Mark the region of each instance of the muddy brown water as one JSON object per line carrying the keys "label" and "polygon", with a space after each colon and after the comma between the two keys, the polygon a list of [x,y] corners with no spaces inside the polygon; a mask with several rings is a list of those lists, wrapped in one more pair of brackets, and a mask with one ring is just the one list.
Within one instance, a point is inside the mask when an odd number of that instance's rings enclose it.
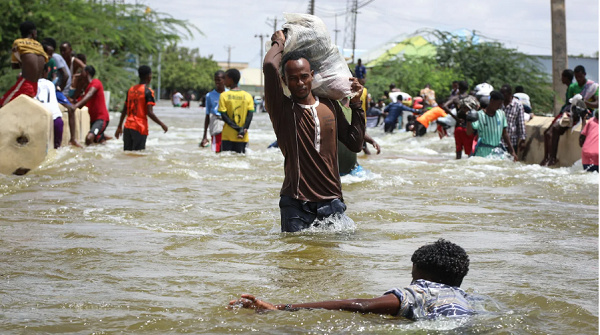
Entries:
{"label": "muddy brown water", "polygon": [[[279,233],[278,195],[283,179],[283,158],[280,151],[266,148],[275,138],[267,114],[256,114],[251,127],[248,155],[220,154],[198,148],[204,117],[199,108],[179,109],[157,106],[156,113],[170,128],[165,135],[152,123],[146,151],[139,154],[123,153],[121,141],[109,141],[107,145],[79,149],[61,148],[40,167],[24,176],[0,176],[0,334],[43,334],[47,333],[102,334],[128,333],[287,334],[598,334],[598,174],[582,173],[581,166],[553,169],[496,159],[467,159],[455,162],[453,138],[414,138],[406,133],[384,134],[380,128],[368,131],[383,146],[381,156],[358,156],[366,175],[342,177],[347,214],[356,224],[288,235]],[[356,297],[369,298],[410,283],[411,254],[417,247],[443,237],[466,248],[472,264],[462,286],[473,298],[479,313],[467,319],[411,322],[400,318],[319,310],[259,314],[246,310],[226,310],[227,302],[243,293],[252,293],[275,304]],[[113,114],[107,133],[113,134],[119,114]]]}

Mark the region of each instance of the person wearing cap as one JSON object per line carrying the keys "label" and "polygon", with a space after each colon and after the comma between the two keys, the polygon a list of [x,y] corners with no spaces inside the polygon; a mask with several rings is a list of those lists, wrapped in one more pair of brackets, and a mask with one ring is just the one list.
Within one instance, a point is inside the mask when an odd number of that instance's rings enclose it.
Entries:
{"label": "person wearing cap", "polygon": [[527,122],[531,117],[532,108],[531,105],[530,96],[524,92],[524,90],[523,86],[519,85],[515,87],[515,93],[512,95],[516,98],[521,102],[524,108],[525,115],[525,122]]}
{"label": "person wearing cap", "polygon": [[476,86],[474,90],[477,98],[480,99],[483,97],[489,97],[494,88],[493,86],[486,82],[484,82],[477,85]]}

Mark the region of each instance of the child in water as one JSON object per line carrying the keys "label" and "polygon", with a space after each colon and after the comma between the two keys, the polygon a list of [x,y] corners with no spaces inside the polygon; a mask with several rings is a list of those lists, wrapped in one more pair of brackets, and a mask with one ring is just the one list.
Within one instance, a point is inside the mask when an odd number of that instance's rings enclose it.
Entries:
{"label": "child in water", "polygon": [[463,248],[446,240],[440,239],[434,243],[422,246],[414,252],[411,258],[413,264],[412,273],[413,281],[409,286],[400,289],[396,288],[389,290],[380,297],[369,299],[352,299],[306,303],[282,304],[275,305],[261,300],[250,294],[243,294],[239,300],[232,300],[229,304],[230,308],[235,306],[263,311],[264,310],[279,310],[294,311],[300,309],[315,309],[341,310],[354,312],[382,314],[405,317],[413,320],[443,316],[449,317],[471,315],[474,311],[467,299],[467,294],[459,288],[469,269],[469,257]]}

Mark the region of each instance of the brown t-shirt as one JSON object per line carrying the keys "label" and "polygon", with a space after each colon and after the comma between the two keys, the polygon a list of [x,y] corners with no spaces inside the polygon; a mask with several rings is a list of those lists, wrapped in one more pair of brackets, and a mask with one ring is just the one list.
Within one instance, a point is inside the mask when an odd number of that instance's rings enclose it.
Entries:
{"label": "brown t-shirt", "polygon": [[[303,201],[318,202],[342,197],[341,184],[338,167],[338,139],[354,152],[361,152],[363,143],[365,131],[365,122],[364,113],[360,103],[351,104],[352,114],[352,122],[348,123],[338,102],[325,98],[317,98],[317,102],[312,108],[298,104],[284,94],[279,69],[283,51],[283,41],[274,41],[272,47],[266,54],[263,66],[263,70],[265,77],[265,104],[273,125],[280,149],[285,158],[284,169],[285,177],[282,188],[281,194]],[[315,118],[313,108],[316,111],[317,118]]]}

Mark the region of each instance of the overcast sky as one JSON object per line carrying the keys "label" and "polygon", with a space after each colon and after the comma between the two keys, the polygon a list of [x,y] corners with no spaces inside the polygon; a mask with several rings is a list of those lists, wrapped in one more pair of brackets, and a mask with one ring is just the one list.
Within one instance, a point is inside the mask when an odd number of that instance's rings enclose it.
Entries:
{"label": "overcast sky", "polygon": [[[483,37],[496,40],[525,53],[539,55],[551,55],[551,23],[550,0],[454,0],[450,1],[430,0],[399,1],[394,0],[359,0],[359,5],[368,3],[358,10],[356,48],[364,50],[373,49],[399,36],[411,34],[421,28],[432,28],[451,31],[463,28],[476,31]],[[180,45],[199,49],[202,56],[212,55],[216,61],[227,61],[227,47],[231,45],[231,62],[249,62],[251,67],[260,67],[260,40],[254,36],[259,34],[271,36],[273,19],[277,18],[277,28],[281,30],[284,12],[297,13],[307,13],[309,0],[126,0],[127,3],[142,3],[157,11],[169,14],[175,18],[186,20],[199,28],[205,34],[182,40]],[[594,55],[598,50],[599,13],[597,0],[566,0],[567,49],[569,55]],[[315,0],[315,15],[321,17],[329,29],[335,43],[336,13],[340,13],[337,18],[338,44],[344,44],[344,39],[351,40],[350,35],[345,34],[346,8],[347,0]]]}

